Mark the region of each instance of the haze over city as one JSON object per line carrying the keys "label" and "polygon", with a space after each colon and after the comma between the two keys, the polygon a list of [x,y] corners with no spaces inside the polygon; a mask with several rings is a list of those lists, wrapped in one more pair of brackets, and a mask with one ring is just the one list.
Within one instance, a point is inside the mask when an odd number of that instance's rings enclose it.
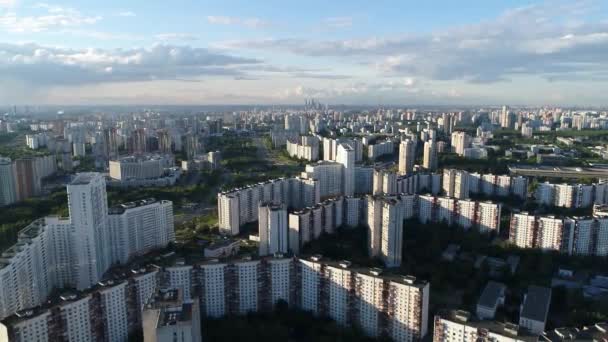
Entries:
{"label": "haze over city", "polygon": [[145,1],[75,1],[45,2],[21,0],[1,0],[0,7],[0,104],[59,105],[124,104],[302,104],[305,98],[316,98],[328,104],[455,104],[572,105],[605,106],[605,91],[608,87],[608,4],[604,1],[427,1],[309,1],[305,2],[265,1],[175,1],[170,4]]}

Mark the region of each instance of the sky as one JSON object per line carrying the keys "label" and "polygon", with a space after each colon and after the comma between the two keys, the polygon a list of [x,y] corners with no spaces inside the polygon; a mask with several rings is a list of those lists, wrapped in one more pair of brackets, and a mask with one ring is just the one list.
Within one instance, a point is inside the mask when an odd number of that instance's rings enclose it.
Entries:
{"label": "sky", "polygon": [[506,0],[416,0],[292,1],[288,0],[158,1],[149,0],[57,1],[0,0],[0,105],[39,104],[71,105],[106,104],[300,104],[311,97],[328,104],[403,105],[414,104],[608,106],[608,0],[534,1]]}

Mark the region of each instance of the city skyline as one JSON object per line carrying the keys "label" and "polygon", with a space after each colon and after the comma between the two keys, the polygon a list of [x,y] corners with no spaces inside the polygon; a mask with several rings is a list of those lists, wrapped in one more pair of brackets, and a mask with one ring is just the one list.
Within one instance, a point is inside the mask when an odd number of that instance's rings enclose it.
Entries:
{"label": "city skyline", "polygon": [[580,1],[573,4],[565,1],[532,2],[515,0],[496,3],[472,1],[467,4],[438,1],[427,4],[391,1],[373,2],[284,4],[274,1],[253,4],[243,1],[196,3],[182,0],[170,7],[136,1],[127,4],[116,1],[94,4],[81,1],[43,2],[20,0],[0,0],[0,105],[41,104],[73,105],[104,104],[116,105],[143,104],[189,105],[240,104],[302,104],[306,98],[315,98],[323,103],[358,105],[397,104],[442,104],[449,105],[510,103],[526,105],[605,105],[602,92],[608,85],[608,63],[604,57],[608,40],[608,5],[599,1]]}

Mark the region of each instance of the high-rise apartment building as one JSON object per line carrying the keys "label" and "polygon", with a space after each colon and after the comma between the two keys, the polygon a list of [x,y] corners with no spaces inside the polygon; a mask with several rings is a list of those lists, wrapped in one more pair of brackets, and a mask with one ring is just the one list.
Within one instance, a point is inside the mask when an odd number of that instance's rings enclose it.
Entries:
{"label": "high-rise apartment building", "polygon": [[150,201],[126,204],[108,214],[104,177],[95,173],[78,174],[68,186],[68,204],[70,212],[70,218],[47,217],[36,220],[19,232],[18,242],[3,253],[0,262],[0,319],[19,311],[33,307],[46,301],[51,291],[57,288],[75,288],[81,290],[89,289],[99,282],[111,264],[123,262],[152,249],[165,247],[169,242],[174,241],[172,203],[167,201],[160,202]]}
{"label": "high-rise apartment building", "polygon": [[126,263],[132,256],[141,255],[153,250],[166,247],[169,243],[175,240],[173,209],[173,205],[171,201],[158,201],[151,198],[149,199],[126,203],[120,205],[109,209],[108,222],[109,237],[111,252],[111,263]]}
{"label": "high-rise apartment building", "polygon": [[[315,178],[313,174],[306,178],[300,178],[298,177],[277,179],[224,192],[218,193],[218,206],[219,226],[221,234],[233,235],[237,235],[241,226],[258,220],[258,206],[260,202],[266,202],[270,201],[283,204],[289,207],[297,209],[312,206],[320,201],[321,194],[320,181]],[[323,175],[320,169],[316,169],[320,176]],[[332,163],[342,168],[341,164]],[[328,187],[328,182],[323,184]]]}
{"label": "high-rise apartment building", "polygon": [[416,154],[415,144],[412,140],[406,139],[400,143],[399,152],[399,175],[406,175],[412,173],[415,160],[415,152]]}
{"label": "high-rise apartment building", "polygon": [[95,173],[80,173],[67,187],[69,212],[74,231],[72,235],[73,241],[73,254],[75,283],[77,290],[85,289],[97,283],[110,265],[111,255],[109,243],[108,224],[108,208],[105,180],[101,174]]}
{"label": "high-rise apartment building", "polygon": [[427,170],[432,171],[436,170],[438,166],[437,143],[434,141],[428,141],[424,143],[423,156],[423,167]]}
{"label": "high-rise apartment building", "polygon": [[571,255],[579,255],[602,256],[608,255],[608,218],[599,216],[585,217],[559,218],[552,216],[537,216],[524,212],[513,214],[511,218],[509,241],[520,248],[537,248],[550,251],[555,251]]}
{"label": "high-rise apartment building", "polygon": [[0,157],[0,206],[3,206],[11,204],[17,201],[17,196],[15,180],[15,176],[13,164],[10,158],[4,158]]}
{"label": "high-rise apartment building", "polygon": [[460,156],[464,156],[465,149],[469,147],[470,147],[471,141],[471,137],[467,134],[464,132],[454,132],[451,136],[451,144],[453,152]]}
{"label": "high-rise apartment building", "polygon": [[337,149],[336,162],[343,165],[342,188],[342,195],[347,196],[353,196],[355,191],[355,151],[350,145],[346,144],[340,144]]}
{"label": "high-rise apartment building", "polygon": [[461,170],[451,169],[445,169],[443,173],[443,189],[446,195],[446,196],[455,198],[460,199],[465,199],[469,197],[469,173],[465,171]]}
{"label": "high-rise apartment building", "polygon": [[404,212],[400,197],[385,197],[368,196],[368,235],[369,239],[368,244],[369,252],[370,256],[379,257],[384,261],[387,267],[396,267],[401,264],[402,254],[403,230]]}
{"label": "high-rise apartment building", "polygon": [[268,255],[272,255],[276,253],[287,253],[289,249],[288,234],[289,232],[287,216],[287,211],[285,205],[269,202],[265,203],[260,203],[259,208],[259,255],[263,256]]}
{"label": "high-rise apartment building", "polygon": [[383,335],[387,335],[396,341],[410,341],[419,340],[427,334],[428,312],[429,284],[410,276],[390,278],[384,277],[381,269],[364,269],[353,267],[348,261],[336,262],[329,262],[323,261],[321,256],[313,256],[310,260],[298,259],[300,269],[302,288],[299,297],[302,309],[319,316],[329,316],[341,325],[357,325],[369,336],[376,337]]}
{"label": "high-rise apartment building", "polygon": [[142,310],[156,291],[158,284],[158,268],[151,267],[133,270],[114,279],[98,283],[95,287],[82,292],[68,291],[54,297],[38,307],[27,310],[21,311],[3,320],[0,327],[7,334],[6,341],[16,342],[39,341],[125,341],[129,340],[129,334],[141,328],[142,324]]}
{"label": "high-rise apartment building", "polygon": [[21,158],[14,161],[14,165],[15,185],[17,200],[21,201],[39,194],[41,190],[41,180],[37,177],[36,164],[35,158]]}

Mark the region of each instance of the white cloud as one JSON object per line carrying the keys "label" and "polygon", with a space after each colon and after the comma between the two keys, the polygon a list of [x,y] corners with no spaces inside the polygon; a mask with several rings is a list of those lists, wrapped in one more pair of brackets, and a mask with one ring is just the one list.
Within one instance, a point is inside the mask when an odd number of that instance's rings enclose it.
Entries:
{"label": "white cloud", "polygon": [[583,72],[608,73],[608,23],[586,20],[585,14],[589,9],[580,3],[560,2],[551,2],[543,5],[535,5],[512,9],[493,19],[474,24],[449,28],[430,33],[406,34],[390,38],[378,37],[344,40],[325,40],[319,41],[296,38],[268,39],[248,41],[230,41],[215,44],[225,49],[274,50],[316,58],[335,58],[352,65],[369,65],[383,76],[397,76],[408,75],[435,80],[455,80],[473,83],[483,83],[504,81],[520,75],[533,75],[548,79]]}
{"label": "white cloud", "polygon": [[34,85],[73,85],[95,83],[187,78],[203,76],[235,76],[244,74],[238,66],[260,63],[258,60],[236,57],[212,52],[207,49],[168,45],[155,45],[149,48],[107,50],[101,49],[69,49],[46,47],[34,44],[17,45],[13,44],[0,44],[0,80],[16,80]]}
{"label": "white cloud", "polygon": [[224,16],[207,16],[207,21],[212,24],[225,25],[230,25],[243,26],[251,28],[262,28],[270,25],[268,22],[259,18],[244,18]]}
{"label": "white cloud", "polygon": [[16,33],[32,33],[61,29],[72,28],[81,26],[94,24],[101,20],[102,16],[91,16],[85,15],[75,9],[49,5],[44,3],[41,3],[34,6],[34,8],[43,9],[46,13],[40,15],[20,16],[15,12],[8,12],[0,16],[0,30]]}

